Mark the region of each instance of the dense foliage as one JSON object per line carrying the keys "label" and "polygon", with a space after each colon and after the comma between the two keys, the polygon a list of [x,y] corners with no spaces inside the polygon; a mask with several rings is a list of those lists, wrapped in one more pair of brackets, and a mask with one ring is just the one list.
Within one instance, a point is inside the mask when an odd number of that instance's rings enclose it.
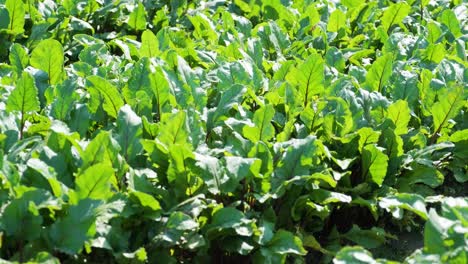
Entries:
{"label": "dense foliage", "polygon": [[234,0],[193,1],[133,0],[0,0],[0,258],[6,262],[65,263],[225,263],[397,263],[467,263],[468,241],[468,136],[467,71],[468,5],[464,0],[344,0],[340,1]]}

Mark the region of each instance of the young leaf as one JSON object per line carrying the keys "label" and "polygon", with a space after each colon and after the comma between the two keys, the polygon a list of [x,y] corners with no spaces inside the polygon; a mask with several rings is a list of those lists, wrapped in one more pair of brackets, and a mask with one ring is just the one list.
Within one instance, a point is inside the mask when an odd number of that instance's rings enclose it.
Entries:
{"label": "young leaf", "polygon": [[40,103],[38,97],[38,90],[35,85],[33,77],[27,72],[23,72],[22,76],[18,80],[15,88],[8,97],[6,105],[6,111],[19,111],[23,117],[27,112],[40,111]]}
{"label": "young leaf", "polygon": [[370,91],[375,91],[382,92],[383,87],[389,79],[392,73],[393,62],[392,58],[393,54],[389,53],[380,57],[373,63],[366,76],[366,85]]}
{"label": "young leaf", "polygon": [[388,107],[387,117],[394,123],[395,127],[394,133],[397,135],[407,134],[408,130],[408,124],[410,120],[410,109],[409,109],[407,101],[402,100],[398,100],[398,101],[394,103]]}
{"label": "young leaf", "polygon": [[271,122],[274,116],[275,112],[273,105],[269,104],[269,105],[264,106],[257,110],[254,115],[253,119],[254,127],[248,126],[244,126],[243,131],[244,137],[253,141],[253,142],[262,141],[267,141],[274,137],[275,133],[275,130]]}
{"label": "young leaf", "polygon": [[142,151],[142,146],[140,141],[142,134],[142,122],[140,117],[136,115],[128,105],[124,105],[124,106],[120,108],[117,119],[117,129],[118,133],[117,140],[121,146],[123,155],[125,159],[129,162],[133,161],[136,156]]}
{"label": "young leaf", "polygon": [[[10,21],[8,27],[12,34],[17,35],[22,34],[24,31],[25,17],[25,6],[23,2],[24,1],[12,0],[7,0],[5,3],[9,15]],[[2,20],[5,19],[3,16]]]}
{"label": "young leaf", "polygon": [[119,109],[125,104],[119,92],[116,87],[111,84],[110,82],[103,78],[98,76],[91,76],[87,78],[87,85],[89,89],[94,89],[103,96],[104,100],[103,108],[110,117],[116,118],[118,114]]}
{"label": "young leaf", "polygon": [[142,33],[141,37],[142,41],[140,49],[140,56],[141,58],[146,57],[150,58],[154,57],[160,53],[159,48],[159,42],[157,38],[151,30],[147,29]]}
{"label": "young leaf", "polygon": [[299,91],[302,96],[303,100],[303,105],[305,106],[309,104],[313,96],[322,93],[324,89],[324,63],[322,58],[319,54],[315,53],[310,55],[307,59],[296,68],[290,71],[286,78],[289,82],[299,87]]}
{"label": "young leaf", "polygon": [[395,4],[394,4],[389,7],[385,10],[381,19],[381,23],[385,31],[388,33],[392,25],[396,24],[401,23],[406,16],[410,13],[411,7],[405,2],[400,2]]}
{"label": "young leaf", "polygon": [[104,200],[111,196],[110,188],[111,178],[114,177],[114,172],[112,167],[107,164],[101,163],[89,167],[84,171],[78,175],[75,182],[76,184],[76,191],[80,199],[86,199],[86,198],[98,200]]}
{"label": "young leaf", "polygon": [[34,49],[31,54],[30,63],[32,66],[45,72],[48,74],[48,80],[49,84],[56,84],[60,81],[62,77],[64,58],[64,54],[62,46],[57,40],[53,39],[47,39],[41,41]]}
{"label": "young leaf", "polygon": [[368,178],[375,183],[380,186],[381,186],[383,182],[386,175],[388,163],[388,156],[383,153],[383,149],[375,146],[376,145],[368,145],[363,148],[362,155],[362,162],[363,180]]}
{"label": "young leaf", "polygon": [[130,27],[131,28],[137,31],[143,30],[146,29],[146,22],[147,24],[146,15],[146,11],[144,7],[143,3],[138,3],[138,5],[131,13],[127,22]]}

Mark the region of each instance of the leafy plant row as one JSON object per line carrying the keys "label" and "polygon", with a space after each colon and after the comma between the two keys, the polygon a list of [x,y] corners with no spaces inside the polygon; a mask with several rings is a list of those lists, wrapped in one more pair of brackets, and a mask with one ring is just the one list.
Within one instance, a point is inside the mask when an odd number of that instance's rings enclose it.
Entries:
{"label": "leafy plant row", "polygon": [[66,0],[60,1],[0,0],[0,259],[8,262],[57,263],[107,262],[112,263],[204,263],[208,262],[301,263],[466,263],[468,202],[466,184],[468,179],[467,68],[468,5],[462,1],[436,0],[270,1],[136,1]]}

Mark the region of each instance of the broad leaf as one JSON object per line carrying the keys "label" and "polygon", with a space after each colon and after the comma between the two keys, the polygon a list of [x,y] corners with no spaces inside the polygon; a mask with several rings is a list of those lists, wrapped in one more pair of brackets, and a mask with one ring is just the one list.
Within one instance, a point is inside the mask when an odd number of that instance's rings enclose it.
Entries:
{"label": "broad leaf", "polygon": [[124,106],[120,108],[117,119],[117,128],[118,134],[116,138],[120,145],[124,158],[129,162],[133,161],[138,154],[142,151],[142,146],[140,142],[141,137],[142,133],[142,122],[140,117],[136,115],[128,105],[124,105]]}
{"label": "broad leaf", "polygon": [[15,43],[10,48],[10,52],[9,56],[10,64],[15,67],[15,70],[18,75],[21,75],[22,71],[25,69],[28,64],[29,60],[28,54],[28,50],[19,44]]}
{"label": "broad leaf", "polygon": [[362,167],[363,179],[369,179],[373,182],[380,186],[381,186],[385,178],[387,172],[388,160],[388,156],[383,153],[383,149],[375,146],[376,145],[368,145],[363,148],[362,153]]}
{"label": "broad leaf", "polygon": [[19,111],[23,117],[27,113],[40,110],[40,105],[38,97],[38,90],[35,85],[33,77],[27,72],[23,72],[22,76],[17,81],[15,89],[13,90],[8,98],[6,106],[7,111]]}
{"label": "broad leaf", "polygon": [[433,128],[434,130],[432,138],[432,143],[434,143],[440,132],[446,127],[450,120],[458,115],[460,110],[466,103],[464,92],[462,87],[458,87],[449,92],[436,103],[432,106],[431,111],[433,117],[433,121],[434,125]]}
{"label": "broad leaf", "polygon": [[76,176],[76,190],[79,198],[82,199],[90,198],[91,199],[102,200],[106,199],[112,195],[110,191],[110,183],[115,181],[113,168],[106,164],[101,163],[88,167],[87,169]]}
{"label": "broad leaf", "polygon": [[252,140],[253,142],[262,141],[267,141],[274,137],[275,133],[275,129],[271,123],[275,113],[273,106],[269,104],[257,110],[254,115],[253,119],[254,127],[250,126],[245,126],[243,129],[243,133],[246,138]]}
{"label": "broad leaf", "polygon": [[102,96],[104,100],[103,108],[110,117],[116,118],[118,114],[119,110],[124,104],[124,102],[117,88],[104,78],[97,76],[89,76],[87,80],[88,89],[93,89],[98,92],[98,94]]}
{"label": "broad leaf", "polygon": [[146,11],[144,7],[143,3],[138,3],[137,7],[132,11],[129,17],[127,22],[130,27],[131,28],[138,31],[146,29],[146,22],[147,24],[146,15]]}
{"label": "broad leaf", "polygon": [[379,202],[379,206],[384,209],[391,213],[395,218],[400,219],[403,217],[403,213],[402,209],[408,210],[418,215],[422,218],[426,220],[428,216],[424,200],[424,198],[419,195],[415,194],[403,193],[398,194],[389,196],[382,198]]}
{"label": "broad leaf", "polygon": [[289,82],[297,86],[302,97],[304,106],[309,104],[314,95],[321,94],[324,89],[324,63],[322,58],[319,54],[315,53],[310,56],[296,68],[292,69],[286,77]]}
{"label": "broad leaf", "polygon": [[63,72],[64,56],[62,45],[56,40],[52,39],[48,39],[40,42],[32,52],[31,55],[30,62],[32,66],[43,71],[47,73],[48,79],[49,84],[56,84],[61,81]]}
{"label": "broad leaf", "polygon": [[404,18],[410,13],[411,9],[411,7],[405,2],[398,2],[400,3],[393,4],[385,10],[382,17],[381,18],[381,22],[384,29],[387,33],[389,33],[391,26],[395,24],[401,23]]}
{"label": "broad leaf", "polygon": [[373,91],[382,92],[385,85],[389,79],[393,71],[392,67],[393,63],[392,54],[388,53],[376,59],[377,60],[373,63],[366,76],[366,86],[369,91]]}
{"label": "broad leaf", "polygon": [[57,219],[49,228],[48,235],[55,246],[57,250],[69,254],[75,254],[81,251],[86,241],[87,241],[94,237],[96,230],[95,222],[97,215],[96,209],[99,205],[99,202],[88,199],[78,201],[78,204],[70,206],[67,210],[65,215]]}
{"label": "broad leaf", "polygon": [[151,58],[154,57],[160,53],[159,48],[159,42],[157,38],[151,30],[145,30],[142,34],[141,36],[142,42],[140,49],[140,56],[143,57],[147,57]]}
{"label": "broad leaf", "polygon": [[[10,21],[8,25],[8,29],[10,30],[12,34],[17,35],[22,34],[24,31],[25,19],[25,6],[23,2],[24,1],[11,0],[7,0],[5,3],[9,15]],[[5,17],[2,18],[5,19]]]}
{"label": "broad leaf", "polygon": [[388,107],[387,117],[392,121],[395,126],[395,127],[394,131],[396,135],[400,135],[405,134],[408,132],[408,124],[410,120],[410,110],[406,101],[400,100],[399,100]]}
{"label": "broad leaf", "polygon": [[327,30],[330,32],[338,32],[341,28],[345,27],[346,23],[346,16],[340,9],[336,9],[336,10],[332,12],[329,18],[327,26]]}

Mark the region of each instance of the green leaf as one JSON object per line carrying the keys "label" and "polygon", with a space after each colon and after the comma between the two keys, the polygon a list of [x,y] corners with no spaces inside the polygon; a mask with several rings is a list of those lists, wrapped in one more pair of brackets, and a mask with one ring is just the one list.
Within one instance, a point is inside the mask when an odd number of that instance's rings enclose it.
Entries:
{"label": "green leaf", "polygon": [[131,71],[131,75],[128,81],[128,85],[123,88],[123,94],[127,102],[132,102],[134,107],[138,105],[138,99],[137,92],[145,92],[148,96],[152,96],[152,87],[153,83],[151,78],[152,72],[149,58],[142,58],[137,62],[133,65],[133,69]]}
{"label": "green leaf", "polygon": [[157,213],[160,213],[161,209],[160,203],[151,195],[143,192],[135,191],[130,192],[130,197],[134,200],[138,202],[142,207],[150,210]]}
{"label": "green leaf", "polygon": [[333,260],[333,264],[346,264],[350,263],[357,264],[372,264],[377,263],[370,252],[360,246],[356,246],[350,247],[351,246],[347,246],[340,249]]}
{"label": "green leaf", "polygon": [[87,169],[76,176],[77,177],[75,182],[76,186],[76,191],[80,199],[91,198],[89,199],[104,200],[108,198],[113,194],[110,191],[110,183],[115,181],[115,179],[112,180],[114,173],[113,168],[106,164],[101,163],[88,167]]}
{"label": "green leaf", "polygon": [[52,103],[51,115],[57,119],[64,121],[69,119],[71,111],[77,96],[76,97],[75,91],[76,87],[72,79],[66,79],[65,81],[55,87],[54,91],[54,95],[55,99]]}
{"label": "green leaf", "polygon": [[368,145],[363,148],[362,155],[362,163],[363,179],[369,179],[381,187],[385,178],[387,170],[388,162],[388,156],[383,153],[383,149],[378,147],[374,145]]}
{"label": "green leaf", "polygon": [[53,39],[47,39],[41,41],[31,53],[30,63],[32,66],[45,72],[48,74],[48,80],[49,84],[56,84],[61,81],[62,77],[64,60],[64,54],[62,46],[57,40]]}
{"label": "green leaf", "polygon": [[442,11],[436,20],[446,26],[453,35],[457,38],[461,36],[462,34],[461,30],[460,23],[452,9],[445,9],[443,12]]}
{"label": "green leaf", "polygon": [[446,54],[446,51],[443,43],[439,43],[437,44],[429,44],[425,51],[425,52],[424,56],[426,60],[431,61],[436,63],[440,63],[444,58]]}
{"label": "green leaf", "polygon": [[119,161],[118,158],[118,154],[120,151],[120,147],[118,143],[112,138],[111,133],[106,131],[102,131],[89,143],[81,156],[83,163],[81,167],[82,170],[86,169],[91,166],[101,163],[105,163],[113,165],[113,167],[118,167],[117,165]]}
{"label": "green leaf", "polygon": [[431,187],[431,188],[435,188],[443,184],[444,180],[444,176],[440,171],[435,168],[419,165],[415,165],[409,173],[402,178],[402,180],[405,179],[410,184],[423,183]]}
{"label": "green leaf", "polygon": [[0,29],[9,29],[10,20],[9,11],[5,8],[0,8],[0,17],[5,18],[1,20],[0,21]]}
{"label": "green leaf", "polygon": [[229,180],[223,184],[222,183],[223,188],[223,192],[233,192],[239,185],[242,180],[246,179],[246,181],[251,182],[255,176],[259,176],[260,172],[261,162],[259,159],[253,158],[248,158],[229,156],[224,158],[226,165],[226,172]]}
{"label": "green leaf", "polygon": [[50,209],[57,209],[57,203],[50,194],[49,192],[41,189],[29,189],[19,197],[10,202],[5,208],[0,219],[0,228],[5,231],[7,235],[11,235],[19,239],[33,240],[39,238],[41,232],[43,219],[39,212],[39,209],[50,207]]}
{"label": "green leaf", "polygon": [[381,23],[384,29],[388,34],[392,25],[401,23],[406,16],[410,13],[411,9],[411,7],[405,2],[400,2],[395,4],[394,4],[387,8],[384,12],[381,19]]}
{"label": "green leaf", "polygon": [[336,10],[332,12],[329,18],[327,26],[327,31],[332,32],[338,32],[341,28],[345,27],[346,23],[346,16],[340,9],[336,9]]}
{"label": "green leaf", "polygon": [[137,31],[140,31],[146,29],[146,25],[147,21],[146,18],[146,11],[144,7],[143,3],[138,3],[138,6],[131,12],[127,23],[130,27],[131,28]]}
{"label": "green leaf", "polygon": [[169,167],[167,171],[167,178],[170,184],[173,184],[174,188],[173,189],[178,197],[184,197],[187,195],[191,196],[196,190],[198,186],[196,185],[197,179],[196,175],[192,171],[193,167],[191,166],[195,160],[193,154],[191,150],[191,146],[187,144],[175,144],[171,146],[169,152]]}
{"label": "green leaf", "polygon": [[393,54],[389,53],[382,56],[376,59],[377,60],[373,63],[366,76],[366,86],[369,91],[373,91],[382,92],[383,87],[387,82],[392,74],[393,60]]}
{"label": "green leaf", "polygon": [[40,103],[38,97],[38,90],[35,85],[33,77],[27,72],[23,72],[22,76],[18,80],[15,88],[8,97],[6,105],[6,111],[20,111],[23,117],[26,113],[40,110]]}
{"label": "green leaf", "polygon": [[207,226],[208,228],[206,232],[208,238],[213,239],[224,236],[229,235],[237,235],[247,237],[253,235],[253,230],[252,221],[247,219],[243,213],[236,209],[231,207],[225,207],[218,210],[213,214],[211,223]]}
{"label": "green leaf", "polygon": [[159,42],[157,38],[151,30],[147,29],[142,33],[141,38],[142,41],[140,49],[140,57],[146,57],[151,58],[156,56],[160,53],[159,48]]}
{"label": "green leaf", "polygon": [[266,246],[269,251],[275,254],[283,255],[288,254],[300,255],[304,255],[308,252],[303,248],[302,242],[299,238],[290,232],[285,230],[280,229],[276,232],[274,236]]}
{"label": "green leaf", "polygon": [[185,230],[189,231],[192,230],[196,230],[199,226],[199,224],[189,216],[188,215],[181,212],[175,212],[170,215],[170,216],[166,224],[167,228],[178,230]]}
{"label": "green leaf", "polygon": [[362,152],[365,145],[374,144],[378,142],[381,132],[368,127],[365,127],[358,130],[359,139],[358,146],[359,151]]}
{"label": "green leaf", "polygon": [[159,66],[155,71],[150,77],[151,83],[151,87],[154,96],[156,100],[157,120],[161,120],[160,119],[165,109],[172,109],[170,106],[175,105],[175,98],[171,93],[169,85],[167,80],[161,68]]}
{"label": "green leaf", "polygon": [[116,138],[120,145],[124,158],[129,162],[133,161],[138,154],[142,151],[142,145],[140,141],[142,134],[142,122],[140,117],[135,114],[132,110],[129,105],[125,105],[120,108],[117,119],[117,130],[118,134]]}
{"label": "green leaf", "polygon": [[428,218],[428,215],[423,197],[417,194],[401,193],[396,194],[388,196],[380,199],[379,206],[387,211],[392,213],[395,218],[400,219],[403,217],[403,213],[402,209],[408,210],[418,215],[425,220]]}
{"label": "green leaf", "polygon": [[356,225],[353,225],[352,229],[342,236],[347,239],[352,241],[359,245],[360,245],[368,249],[376,248],[380,246],[385,243],[386,239],[386,233],[383,229],[375,227],[365,230]]}
{"label": "green leaf", "polygon": [[80,252],[84,245],[84,243],[94,237],[96,230],[95,221],[97,216],[97,212],[96,210],[99,205],[99,201],[94,201],[89,199],[79,200],[78,204],[70,206],[67,210],[65,215],[57,219],[51,226],[47,234],[50,238],[54,248],[62,252],[69,254],[75,254]]}
{"label": "green leaf", "polygon": [[394,132],[396,135],[400,135],[405,134],[408,132],[408,124],[410,120],[410,109],[409,109],[407,101],[402,100],[398,100],[398,101],[392,104],[388,107],[387,113],[387,117],[392,121],[395,126]]}
{"label": "green leaf", "polygon": [[260,108],[256,111],[253,118],[254,126],[244,126],[243,131],[244,137],[253,141],[253,142],[262,141],[268,141],[273,138],[275,134],[275,130],[271,122],[274,116],[275,112],[273,105],[270,104]]}
{"label": "green leaf", "polygon": [[322,58],[318,53],[313,53],[303,62],[297,67],[291,70],[286,77],[287,81],[294,85],[298,86],[298,88],[303,100],[303,105],[305,106],[310,103],[314,95],[321,94],[324,90],[324,63]]}
{"label": "green leaf", "polygon": [[310,136],[304,139],[293,139],[288,143],[290,144],[283,155],[276,168],[272,180],[272,188],[275,189],[282,184],[286,180],[288,180],[296,176],[302,176],[310,174],[310,170],[316,161],[315,155],[318,148],[316,144],[316,137]]}
{"label": "green leaf", "polygon": [[9,15],[10,21],[8,27],[12,34],[17,35],[22,34],[24,31],[25,19],[25,6],[23,2],[24,1],[12,0],[7,0],[5,3]]}
{"label": "green leaf", "polygon": [[432,143],[434,143],[440,132],[445,128],[452,118],[456,117],[463,106],[466,105],[466,101],[464,98],[464,91],[462,87],[458,87],[448,92],[444,96],[440,97],[438,102],[433,105],[431,109],[431,113],[433,117],[433,125],[434,132],[431,139]]}
{"label": "green leaf", "polygon": [[110,117],[116,118],[118,114],[119,110],[124,104],[124,102],[119,92],[116,87],[111,84],[110,82],[103,78],[98,76],[91,76],[87,78],[87,85],[88,89],[93,89],[99,93],[104,99],[103,108]]}
{"label": "green leaf", "polygon": [[160,132],[157,137],[159,140],[167,146],[170,146],[178,143],[183,144],[188,142],[188,138],[189,134],[188,135],[187,115],[185,111],[179,111],[179,112],[168,115],[163,120],[163,122],[160,128]]}
{"label": "green leaf", "polygon": [[26,68],[29,62],[28,50],[26,48],[19,44],[15,43],[10,48],[10,52],[9,56],[10,64],[15,67],[15,70],[18,75],[21,75],[22,71]]}

